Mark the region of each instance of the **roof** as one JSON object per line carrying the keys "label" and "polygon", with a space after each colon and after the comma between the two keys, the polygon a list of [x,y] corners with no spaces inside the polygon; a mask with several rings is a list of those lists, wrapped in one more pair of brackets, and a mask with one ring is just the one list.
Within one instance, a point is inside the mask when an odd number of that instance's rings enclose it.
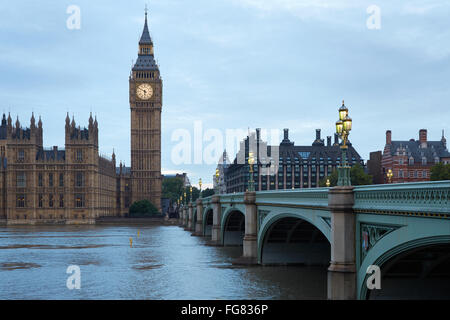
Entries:
{"label": "roof", "polygon": [[153,55],[143,55],[139,54],[135,64],[132,70],[134,71],[153,70],[158,70],[158,67],[156,63]]}
{"label": "roof", "polygon": [[447,149],[445,144],[442,140],[440,141],[427,141],[427,147],[422,149],[420,141],[414,140],[407,141],[392,141],[390,148],[390,151],[392,156],[396,155],[399,150],[404,150],[408,158],[414,158],[414,162],[421,162],[424,156],[428,162],[434,162],[436,157],[441,158],[450,157],[450,153]]}
{"label": "roof", "polygon": [[147,19],[147,11],[145,14],[145,22],[143,32],[140,39],[139,44],[153,44],[148,28]]}

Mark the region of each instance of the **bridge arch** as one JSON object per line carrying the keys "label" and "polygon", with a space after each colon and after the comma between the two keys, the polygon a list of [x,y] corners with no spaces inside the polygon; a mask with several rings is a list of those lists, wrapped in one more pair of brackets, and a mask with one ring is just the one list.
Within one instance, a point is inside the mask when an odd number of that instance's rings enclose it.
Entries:
{"label": "bridge arch", "polygon": [[[358,272],[358,299],[424,299],[429,298],[440,299],[445,298],[450,300],[450,229],[448,224],[444,223],[439,230],[431,230],[425,227],[418,229],[411,225],[403,226],[391,232],[378,241],[369,251],[364,259]],[[379,266],[381,271],[381,290],[367,290],[368,275],[366,274],[367,268],[371,265]]]}
{"label": "bridge arch", "polygon": [[232,206],[234,207],[229,207],[223,212],[221,222],[221,229],[222,245],[243,245],[243,240],[245,233],[245,209],[238,208],[237,206]]}
{"label": "bridge arch", "polygon": [[258,235],[258,262],[261,264],[296,264],[319,265],[328,266],[331,259],[331,248],[330,244],[331,236],[331,229],[328,223],[330,214],[328,211],[321,212],[322,216],[318,216],[316,210],[298,209],[293,209],[283,208],[284,212],[271,211],[269,215],[262,221]]}
{"label": "bridge arch", "polygon": [[213,211],[212,207],[206,207],[203,212],[203,220],[202,218],[203,226],[202,224],[203,235],[206,236],[210,237],[212,236],[213,216]]}

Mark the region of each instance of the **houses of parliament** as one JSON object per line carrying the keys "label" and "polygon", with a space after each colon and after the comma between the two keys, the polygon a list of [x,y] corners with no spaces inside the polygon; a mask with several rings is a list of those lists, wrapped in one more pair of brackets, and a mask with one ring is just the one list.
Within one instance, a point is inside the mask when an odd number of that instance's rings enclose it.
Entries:
{"label": "houses of parliament", "polygon": [[0,222],[8,224],[94,224],[97,218],[112,216],[126,216],[132,202],[148,199],[161,211],[161,131],[162,85],[159,68],[154,59],[153,43],[148,28],[146,12],[145,23],[139,43],[138,57],[129,75],[129,99],[131,115],[131,167],[117,166],[114,151],[110,159],[99,154],[98,135],[98,121],[90,115],[87,128],[77,125],[74,118],[70,119],[68,114],[65,120],[65,149],[43,147],[43,124],[40,116],[37,124],[33,113],[28,127],[22,127],[18,117],[14,122],[10,115],[3,114],[0,129]]}

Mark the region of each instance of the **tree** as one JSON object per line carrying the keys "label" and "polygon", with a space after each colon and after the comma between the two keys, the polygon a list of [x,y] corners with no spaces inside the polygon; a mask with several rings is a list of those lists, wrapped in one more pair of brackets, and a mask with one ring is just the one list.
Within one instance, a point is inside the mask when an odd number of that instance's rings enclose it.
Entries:
{"label": "tree", "polygon": [[202,191],[202,198],[205,198],[211,196],[215,194],[214,190],[210,188],[208,188]]}
{"label": "tree", "polygon": [[167,178],[163,179],[162,188],[162,197],[165,198],[171,199],[172,202],[177,202],[183,194],[184,189],[183,186],[183,180],[180,178],[173,177],[175,178]]}
{"label": "tree", "polygon": [[441,163],[434,165],[431,169],[431,173],[430,180],[433,181],[450,180],[450,164],[446,164]]}
{"label": "tree", "polygon": [[[357,185],[369,185],[373,183],[373,179],[372,175],[369,175],[365,173],[363,167],[359,164],[355,164],[355,165],[351,167],[350,172],[351,181],[352,185],[356,186]],[[331,180],[330,181],[330,186],[333,187],[337,185],[338,179],[338,170],[334,170],[330,175],[324,178],[319,181],[319,186],[321,187],[325,187],[327,179]]]}
{"label": "tree", "polygon": [[133,203],[130,207],[129,212],[130,217],[147,217],[157,215],[159,214],[158,210],[150,201],[146,200],[140,200],[142,201],[137,201]]}

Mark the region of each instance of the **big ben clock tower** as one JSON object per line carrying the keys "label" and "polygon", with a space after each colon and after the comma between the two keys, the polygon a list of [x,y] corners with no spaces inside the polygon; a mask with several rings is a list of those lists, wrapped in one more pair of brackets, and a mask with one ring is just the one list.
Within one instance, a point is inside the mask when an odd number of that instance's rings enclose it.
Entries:
{"label": "big ben clock tower", "polygon": [[139,48],[138,57],[130,75],[129,82],[129,91],[131,115],[131,188],[133,202],[146,199],[150,201],[161,211],[161,121],[162,99],[162,82],[158,66],[155,61],[153,43],[148,30],[147,17],[147,12],[145,12],[145,22],[143,32],[139,42]]}

